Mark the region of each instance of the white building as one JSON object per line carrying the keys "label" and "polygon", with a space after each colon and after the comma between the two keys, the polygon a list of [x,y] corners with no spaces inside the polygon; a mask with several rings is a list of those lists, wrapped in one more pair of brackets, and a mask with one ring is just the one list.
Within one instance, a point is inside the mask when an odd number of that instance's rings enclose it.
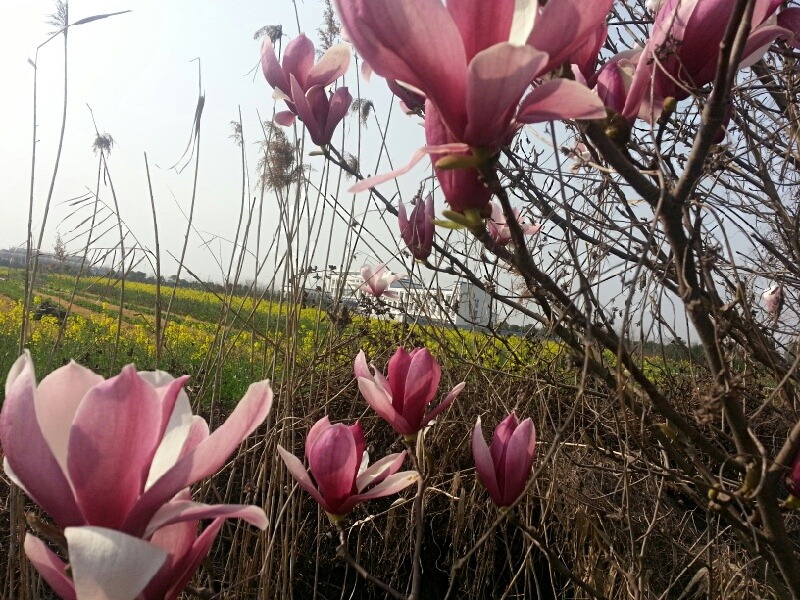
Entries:
{"label": "white building", "polygon": [[[431,287],[405,280],[401,280],[393,284],[389,289],[399,294],[397,299],[381,298],[381,302],[387,307],[387,313],[375,315],[400,322],[443,323],[462,328],[484,327],[492,324],[496,319],[492,311],[491,297],[485,292],[467,281],[461,280],[446,288]],[[319,284],[326,299],[353,306],[359,305],[364,297],[372,297],[358,289],[365,283],[358,272],[338,273],[329,271],[325,273]],[[313,290],[318,294],[320,290]]]}

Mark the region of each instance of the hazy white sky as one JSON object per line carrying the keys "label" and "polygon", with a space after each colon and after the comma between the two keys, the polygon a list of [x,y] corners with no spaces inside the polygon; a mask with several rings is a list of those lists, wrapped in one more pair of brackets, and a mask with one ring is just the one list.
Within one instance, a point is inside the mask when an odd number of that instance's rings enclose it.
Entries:
{"label": "hazy white sky", "polygon": [[[260,58],[260,42],[252,40],[255,31],[266,24],[282,24],[289,39],[298,33],[294,4],[288,0],[71,0],[70,22],[96,14],[132,9],[130,13],[72,28],[69,35],[69,87],[66,137],[50,215],[45,232],[43,250],[51,250],[57,229],[66,240],[77,221],[63,221],[72,209],[61,203],[95,189],[97,159],[91,151],[94,131],[87,103],[93,109],[99,131],[111,134],[117,143],[108,162],[124,220],[143,245],[153,248],[152,220],[142,152],[148,153],[155,192],[162,245],[178,255],[187,223],[177,206],[188,209],[192,183],[192,166],[179,175],[165,168],[177,162],[188,142],[197,99],[197,57],[202,61],[202,85],[207,97],[202,122],[201,166],[194,225],[207,237],[234,238],[241,194],[240,151],[229,138],[231,121],[242,111],[250,163],[257,161],[255,142],[262,135],[256,110],[269,119],[275,103],[260,71],[252,73]],[[43,22],[55,7],[50,0],[0,0],[0,79],[3,83],[0,111],[0,198],[3,210],[0,222],[0,247],[14,247],[25,243],[31,168],[33,69],[28,61],[53,28]],[[60,124],[63,81],[63,39],[58,37],[39,50],[38,138],[34,194],[34,239],[38,233],[53,167]],[[222,257],[226,267],[231,245],[218,239],[206,248],[196,235],[190,242],[186,264],[204,277],[222,279],[209,250]],[[423,144],[422,128],[399,114],[394,159],[405,160],[412,149]],[[313,39],[324,9],[321,0],[307,0],[296,4],[302,30]],[[373,172],[378,140],[365,145],[364,171]],[[365,88],[379,102],[388,102],[388,95],[379,79]],[[354,153],[356,120],[350,118],[347,149]],[[165,257],[162,272],[175,273],[175,262]],[[419,180],[411,176],[407,183],[412,194]],[[101,198],[111,200],[107,189],[101,191]],[[348,82],[353,90],[355,83],[352,70]],[[350,197],[342,192],[340,198],[349,205]],[[385,232],[376,232],[392,245]],[[67,246],[77,251],[79,241]],[[374,124],[368,134],[375,138]],[[375,227],[386,229],[377,219]]]}

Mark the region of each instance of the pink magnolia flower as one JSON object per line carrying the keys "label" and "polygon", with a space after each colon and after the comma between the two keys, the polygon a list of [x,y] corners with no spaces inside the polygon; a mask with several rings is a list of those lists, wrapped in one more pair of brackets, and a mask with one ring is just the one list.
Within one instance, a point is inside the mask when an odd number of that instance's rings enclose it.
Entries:
{"label": "pink magnolia flower", "polygon": [[309,463],[310,476],[299,459],[278,444],[278,451],[292,476],[304,490],[310,494],[334,521],[350,512],[356,504],[367,500],[391,495],[416,482],[420,475],[415,471],[398,472],[405,458],[405,452],[388,455],[371,466],[366,467],[365,444],[362,428],[358,423],[349,427],[343,424],[332,425],[325,416],[310,429],[306,440],[305,453]]}
{"label": "pink magnolia flower", "polygon": [[280,64],[270,39],[265,39],[262,49],[262,69],[267,82],[275,89],[274,96],[285,101],[289,110],[278,112],[275,116],[275,122],[283,126],[292,126],[296,115],[305,124],[314,143],[321,146],[330,142],[334,129],[346,114],[353,99],[346,87],[341,87],[329,97],[325,88],[347,72],[350,62],[350,47],[347,43],[331,46],[315,65],[315,45],[302,33],[287,45]]}
{"label": "pink magnolia flower", "polygon": [[226,422],[210,434],[205,420],[192,415],[187,394],[181,389],[188,376],[175,379],[163,372],[138,373],[132,364],[124,368],[120,374],[107,380],[73,362],[51,373],[37,385],[28,351],[14,363],[6,383],[6,396],[0,414],[0,440],[5,456],[4,467],[7,475],[62,528],[88,525],[113,529],[132,536],[150,538],[155,530],[185,521],[244,514],[239,505],[206,505],[175,500],[176,494],[219,470],[241,441],[260,425],[271,408],[272,392],[268,381],[253,383]]}
{"label": "pink magnolia flower", "polygon": [[423,261],[431,255],[434,235],[434,206],[433,197],[429,194],[424,201],[419,199],[413,208],[409,221],[404,204],[400,201],[398,209],[398,219],[401,235],[406,245],[414,258]]}
{"label": "pink magnolia flower", "polygon": [[[489,232],[493,239],[500,245],[508,245],[512,240],[509,227],[502,209],[499,204],[492,202],[491,205],[492,210],[491,215],[486,224]],[[519,209],[515,208],[514,213],[524,235],[534,235],[540,232],[542,224],[531,224],[520,218],[520,213]]]}
{"label": "pink magnolia flower", "polygon": [[780,314],[784,301],[784,296],[781,284],[775,284],[766,289],[763,293],[762,297],[765,303],[765,308],[769,314]]}
{"label": "pink magnolia flower", "polygon": [[587,36],[586,41],[573,52],[569,59],[571,63],[577,66],[584,78],[589,79],[595,72],[600,50],[605,42],[607,37],[608,31],[607,23],[603,20],[594,30],[589,32]]}
{"label": "pink magnolia flower", "polygon": [[[169,525],[157,527],[148,539],[142,539],[112,529],[90,526],[67,527],[64,532],[69,556],[69,575],[65,563],[40,540],[29,534],[25,538],[25,552],[37,570],[59,596],[65,600],[72,600],[97,597],[136,600],[173,600],[179,596],[210,549],[226,517],[242,518],[262,529],[268,525],[263,510],[254,506],[247,506],[215,518],[199,537],[197,533],[197,523],[193,520],[185,520]],[[189,491],[179,493],[171,508],[162,513],[162,518],[178,510],[178,505],[188,503],[198,509],[200,505],[190,502]]]}
{"label": "pink magnolia flower", "polygon": [[426,348],[416,348],[410,353],[400,346],[388,364],[388,379],[373,365],[374,374],[369,370],[364,352],[360,351],[355,361],[354,368],[360,391],[370,406],[400,434],[406,436],[412,436],[416,434],[449,406],[465,386],[465,382],[458,383],[434,410],[425,415],[425,410],[436,395],[441,376],[441,370],[438,363]]}
{"label": "pink magnolia flower", "polygon": [[[660,116],[665,98],[685,99],[703,86],[713,81],[717,68],[721,43],[735,4],[727,0],[668,0],[652,3],[651,9],[657,11],[652,33],[639,60],[624,113],[625,118],[632,119],[638,116],[652,122]],[[795,13],[800,14],[800,8],[787,9],[777,19],[773,17],[782,0],[756,0],[749,35],[739,68],[744,68],[759,60],[776,38],[783,37],[796,44]]]}
{"label": "pink magnolia flower", "polygon": [[[536,2],[468,0],[449,1],[446,6],[439,0],[335,0],[339,15],[355,48],[378,74],[419,91],[435,106],[448,130],[458,142],[493,152],[503,145],[515,129],[514,119],[519,101],[533,80],[566,60],[604,20],[613,0],[598,0],[588,3],[577,0],[551,0],[540,13]],[[575,82],[566,81],[548,90],[560,98],[553,105],[559,118],[602,118],[592,107],[591,93]],[[600,116],[579,117],[570,115],[570,109],[579,105],[583,114]]]}
{"label": "pink magnolia flower", "polygon": [[385,268],[385,264],[380,264],[375,267],[369,265],[365,265],[361,268],[360,273],[365,282],[358,289],[377,297],[384,297],[392,299],[399,299],[399,293],[389,289],[391,284],[401,279],[405,278],[406,274],[393,274]]}
{"label": "pink magnolia flower", "polygon": [[492,500],[498,507],[507,507],[514,503],[524,491],[526,482],[530,475],[535,455],[536,437],[534,426],[529,418],[519,424],[513,411],[495,430],[492,441],[491,450],[486,444],[481,427],[481,421],[478,417],[472,436],[472,450],[479,479],[487,489]]}

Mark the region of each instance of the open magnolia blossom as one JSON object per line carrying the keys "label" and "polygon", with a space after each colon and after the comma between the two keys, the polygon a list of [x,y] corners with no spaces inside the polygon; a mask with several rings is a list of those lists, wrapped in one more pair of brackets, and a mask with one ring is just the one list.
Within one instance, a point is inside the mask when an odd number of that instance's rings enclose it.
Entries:
{"label": "open magnolia blossom", "polygon": [[356,184],[350,191],[362,191],[409,171],[426,154],[446,154],[467,159],[456,171],[436,169],[447,203],[457,212],[485,207],[491,194],[478,180],[478,173],[468,164],[472,153],[478,163],[508,144],[522,125],[562,119],[604,119],[605,110],[598,96],[582,84],[566,79],[553,79],[539,84],[526,94],[532,83],[572,57],[588,65],[586,46],[595,47],[613,0],[552,0],[540,9],[538,0],[451,0],[445,5],[439,0],[336,0],[338,11],[352,43],[375,72],[426,97],[425,115],[427,147],[416,152],[409,164],[390,173],[371,177]]}
{"label": "open magnolia blossom", "polygon": [[347,87],[340,87],[329,95],[325,88],[345,74],[350,66],[351,52],[350,44],[340,44],[330,47],[315,65],[315,45],[302,33],[287,45],[283,57],[282,64],[278,62],[271,40],[267,37],[262,47],[262,69],[267,82],[275,89],[274,96],[285,101],[289,110],[276,113],[275,122],[283,126],[292,126],[296,115],[304,123],[313,142],[322,147],[330,142],[335,129],[347,113],[353,99]]}
{"label": "open magnolia blossom", "polygon": [[174,378],[163,372],[137,372],[133,365],[125,366],[120,374],[107,380],[73,362],[52,372],[37,385],[32,361],[28,351],[14,363],[7,380],[5,400],[0,413],[0,440],[5,456],[4,467],[7,475],[62,528],[90,525],[116,530],[134,537],[150,539],[156,531],[182,522],[221,517],[237,516],[263,524],[262,509],[237,505],[205,505],[179,499],[175,496],[196,482],[217,472],[245,437],[261,424],[270,410],[273,395],[268,380],[252,384],[225,423],[210,434],[205,420],[192,414],[188,398],[182,387],[188,377]]}
{"label": "open magnolia blossom", "polygon": [[[720,46],[736,3],[729,0],[666,0],[649,2],[648,8],[656,14],[652,33],[644,48],[636,69],[623,113],[630,120],[639,117],[651,123],[661,115],[666,98],[685,99],[714,80],[720,55]],[[751,21],[751,30],[738,68],[750,66],[760,59],[777,38],[782,38],[796,45],[800,15],[800,8],[789,8],[775,15],[783,0],[756,0]]]}
{"label": "open magnolia blossom", "polygon": [[[64,532],[69,554],[69,567],[39,539],[29,534],[25,538],[25,552],[37,570],[59,596],[64,600],[173,600],[179,596],[209,551],[225,519],[235,517],[241,518],[262,529],[267,527],[267,519],[262,509],[249,505],[223,517],[218,515],[199,537],[195,520],[186,520],[157,528],[147,541],[112,529],[90,526],[67,527]],[[191,502],[188,490],[178,494],[172,505],[188,504],[201,511],[200,505]],[[178,506],[171,506],[164,513],[176,511]]]}
{"label": "open magnolia blossom", "polygon": [[404,461],[406,452],[388,455],[369,467],[362,427],[358,423],[349,427],[343,424],[332,425],[325,416],[310,429],[306,440],[305,453],[308,460],[311,477],[299,459],[278,444],[278,451],[292,476],[303,489],[313,497],[334,522],[351,511],[356,504],[371,499],[392,495],[416,482],[420,475],[415,471],[398,472]]}
{"label": "open magnolia blossom", "polygon": [[536,447],[536,436],[533,424],[529,417],[520,424],[513,412],[495,429],[490,450],[483,436],[480,417],[476,422],[472,438],[472,448],[477,474],[495,504],[500,507],[507,507],[513,504],[524,491],[526,482],[531,473]]}
{"label": "open magnolia blossom", "polygon": [[377,297],[384,297],[396,300],[399,296],[398,292],[389,289],[391,284],[407,276],[404,274],[394,274],[387,270],[384,264],[380,264],[375,267],[369,265],[365,265],[361,268],[360,273],[365,282],[358,289]]}
{"label": "open magnolia blossom", "polygon": [[[491,216],[487,221],[486,225],[489,232],[493,239],[500,245],[508,245],[512,240],[509,226],[502,209],[496,202],[491,202]],[[524,235],[534,235],[540,232],[542,225],[538,223],[536,224],[527,223],[525,220],[520,218],[520,210],[515,207],[514,214]]]}
{"label": "open magnolia blossom", "polygon": [[465,386],[465,382],[458,383],[437,407],[426,415],[425,411],[436,395],[441,377],[441,370],[439,365],[426,348],[416,348],[410,353],[400,346],[388,364],[388,379],[373,365],[374,374],[370,371],[364,352],[360,351],[355,361],[354,368],[360,391],[371,407],[401,435],[414,436],[452,403]]}

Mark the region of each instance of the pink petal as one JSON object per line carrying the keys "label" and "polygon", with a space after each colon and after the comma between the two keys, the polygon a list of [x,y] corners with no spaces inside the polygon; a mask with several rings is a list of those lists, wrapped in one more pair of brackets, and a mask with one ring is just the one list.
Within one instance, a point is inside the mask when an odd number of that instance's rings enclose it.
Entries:
{"label": "pink petal", "polygon": [[289,127],[293,125],[297,116],[293,112],[289,111],[281,111],[276,113],[275,113],[273,121],[280,126]]}
{"label": "pink petal", "polygon": [[[316,144],[323,134],[320,125],[308,100],[297,80],[292,75],[291,82],[292,97],[297,111],[298,117],[303,123],[309,132],[309,135]],[[324,94],[323,90],[317,88],[318,91]]]}
{"label": "pink petal", "polygon": [[85,523],[84,519],[75,502],[71,485],[45,440],[37,419],[35,407],[35,376],[31,359],[27,350],[13,365],[6,383],[6,396],[0,412],[0,439],[8,466],[31,498],[44,509],[57,524],[62,527]]}
{"label": "pink petal", "polygon": [[572,119],[600,119],[606,116],[605,107],[601,99],[593,92],[587,88],[575,82],[564,79],[556,79],[544,83],[538,86],[526,96],[521,105],[516,120],[521,123],[536,123],[555,120]]}
{"label": "pink petal", "polygon": [[405,460],[406,452],[402,452],[389,455],[378,461],[369,467],[357,477],[356,486],[360,492],[370,485],[379,483],[391,475],[397,472]]}
{"label": "pink petal", "polygon": [[435,397],[441,377],[441,369],[438,363],[427,349],[423,349],[412,358],[408,371],[402,413],[411,427],[418,431],[422,424],[422,420],[427,406]]}
{"label": "pink petal", "polygon": [[26,534],[24,544],[25,554],[42,577],[62,600],[77,600],[72,579],[65,574],[66,564],[54,553],[49,549],[45,543],[30,534]]}
{"label": "pink petal", "polygon": [[791,31],[794,35],[788,38],[789,43],[796,48],[800,47],[800,8],[787,8],[778,15],[777,19],[779,25]]}
{"label": "pink petal", "polygon": [[113,530],[100,527],[67,527],[64,532],[67,540],[76,595],[82,600],[134,600],[144,589],[150,580],[167,560],[167,554],[163,549],[141,539]]}
{"label": "pink petal", "polygon": [[270,38],[266,36],[262,45],[261,58],[262,71],[269,85],[276,89],[280,90],[287,95],[290,93],[290,89],[288,80],[278,61]]}
{"label": "pink petal", "polygon": [[209,437],[209,430],[207,422],[202,417],[195,415],[193,415],[191,420],[190,431],[179,456],[179,460],[197,447],[198,445]]}
{"label": "pink petal", "polygon": [[493,460],[488,447],[483,436],[480,417],[479,417],[473,430],[472,439],[472,451],[478,477],[486,488],[495,503],[501,502],[502,498],[499,489]]}
{"label": "pink petal", "polygon": [[150,543],[165,550],[168,554],[168,559],[155,576],[150,581],[142,594],[143,598],[160,600],[174,597],[168,595],[169,590],[177,584],[176,577],[176,571],[180,568],[180,564],[191,551],[197,539],[197,523],[186,521],[162,528],[156,531],[150,539]]}
{"label": "pink petal", "polygon": [[396,178],[408,172],[427,154],[448,154],[452,153],[465,152],[469,150],[469,146],[462,143],[452,143],[433,146],[429,146],[415,150],[408,164],[400,168],[385,174],[372,176],[364,179],[349,189],[348,192],[355,194],[372,188],[382,183]]}
{"label": "pink petal", "polygon": [[505,487],[502,491],[504,499],[510,504],[516,500],[523,491],[527,480],[530,475],[535,453],[536,441],[535,431],[531,419],[526,419],[515,429],[508,442],[505,458]]}
{"label": "pink petal", "polygon": [[404,471],[390,476],[367,492],[350,497],[344,506],[348,512],[358,503],[377,498],[392,495],[419,481],[419,474],[415,471]]}
{"label": "pink petal", "polygon": [[262,508],[251,505],[226,504],[212,505],[185,500],[186,501],[173,501],[161,507],[156,513],[147,528],[144,537],[148,538],[159,529],[180,522],[219,518],[227,519],[236,518],[242,519],[262,530],[266,528],[268,523],[265,513]]}
{"label": "pink petal", "polygon": [[150,465],[158,445],[162,419],[161,404],[155,389],[138,376],[134,367],[130,364],[118,375],[96,386],[89,391],[77,410],[69,440],[68,461],[69,475],[74,487],[76,500],[88,522],[94,525],[118,529],[144,489]]}
{"label": "pink petal", "polygon": [[313,67],[315,58],[315,49],[313,43],[308,39],[304,33],[302,33],[288,43],[284,52],[282,63],[283,70],[288,83],[291,84],[291,77],[294,76],[304,92],[310,87],[306,82],[309,73]]}
{"label": "pink petal", "polygon": [[347,114],[352,102],[352,97],[347,87],[339,87],[333,94],[331,98],[325,125],[324,140],[329,143],[337,126]]}
{"label": "pink petal", "polygon": [[[189,552],[182,555],[171,565],[167,581],[172,584],[167,593],[163,596],[163,600],[173,600],[179,597],[197,570],[203,560],[207,555],[225,519],[220,518],[214,520],[195,541]],[[154,595],[157,600],[161,600],[162,596]],[[151,598],[147,594],[145,598]]]}
{"label": "pink petal", "polygon": [[[146,490],[177,462],[188,438],[192,428],[192,411],[188,396],[182,387],[188,376],[175,380],[166,386],[159,387],[157,391],[164,392],[162,403],[166,399],[165,408],[172,404],[171,414],[167,414],[162,438],[151,463],[145,487]],[[140,377],[147,374],[139,373]]]}
{"label": "pink petal", "polygon": [[307,90],[315,86],[327,87],[348,71],[351,58],[351,46],[348,44],[337,44],[330,47],[315,65],[311,69],[308,74],[305,85]]}
{"label": "pink petal", "polygon": [[358,468],[361,460],[352,433],[346,425],[336,424],[324,430],[319,436],[309,454],[309,467],[320,492],[327,502],[334,510],[334,514],[343,514],[337,509],[352,493]]}
{"label": "pink petal", "polygon": [[513,113],[526,88],[530,85],[537,73],[547,61],[547,54],[540,52],[529,46],[514,46],[508,43],[501,43],[477,54],[469,64],[466,100],[468,122],[463,141],[474,147],[480,147],[494,149],[504,142]]}
{"label": "pink petal", "polygon": [[66,473],[67,454],[69,434],[78,406],[91,388],[103,382],[104,378],[70,360],[70,363],[56,370],[42,380],[37,387],[34,401],[38,421],[44,436],[62,470]]}
{"label": "pink petal", "polygon": [[574,51],[585,43],[594,30],[605,20],[613,5],[613,0],[593,0],[589,2],[582,0],[560,0],[547,3],[537,18],[527,43],[537,49],[550,54],[547,64],[542,70],[542,74],[564,63]]}
{"label": "pink petal", "polygon": [[317,489],[308,473],[300,460],[279,445],[278,444],[277,449],[289,472],[302,489],[309,493],[316,502],[321,505],[324,510],[331,512],[330,507]]}
{"label": "pink petal", "polygon": [[509,440],[518,426],[518,421],[514,412],[512,412],[495,429],[492,440],[491,453],[497,472],[499,482],[503,479],[504,473],[503,466]]}
{"label": "pink petal", "polygon": [[360,350],[355,360],[354,365],[354,371],[356,377],[363,377],[371,380],[373,376],[369,369],[364,351]]}
{"label": "pink petal", "polygon": [[367,402],[379,416],[385,420],[400,434],[410,434],[414,432],[406,420],[395,409],[392,405],[391,398],[382,387],[378,385],[372,380],[364,378],[358,378],[359,389]]}
{"label": "pink petal", "polygon": [[405,394],[406,382],[411,364],[412,358],[406,350],[402,347],[398,347],[388,364],[388,375],[393,401],[393,405],[398,409],[398,405],[394,402],[399,402],[401,407]]}
{"label": "pink petal", "polygon": [[335,0],[339,15],[357,51],[369,63],[376,73],[386,78],[404,82],[425,92],[448,117],[448,125],[457,130],[463,129],[465,122],[463,100],[466,88],[466,58],[461,35],[452,18],[440,0],[394,0],[388,3],[381,0]]}
{"label": "pink petal", "polygon": [[434,419],[446,409],[447,409],[465,387],[466,383],[465,382],[461,382],[454,387],[447,395],[443,401],[433,410],[429,414],[425,416],[421,424],[423,428]]}
{"label": "pink petal", "polygon": [[497,0],[493,2],[488,2],[484,0],[463,0],[456,2],[447,2],[447,8],[459,30],[465,48],[467,63],[479,52],[497,44],[508,41],[515,9],[515,0]]}
{"label": "pink petal", "polygon": [[243,440],[263,422],[271,407],[273,396],[269,380],[251,384],[245,395],[225,422],[209,436],[184,456],[142,495],[123,525],[122,530],[139,535],[145,530],[148,522],[159,507],[173,497],[177,492],[202,479],[217,472]]}
{"label": "pink petal", "polygon": [[305,451],[306,458],[308,458],[310,450],[313,446],[320,434],[326,429],[332,425],[327,416],[326,416],[316,422],[309,431],[306,438]]}

